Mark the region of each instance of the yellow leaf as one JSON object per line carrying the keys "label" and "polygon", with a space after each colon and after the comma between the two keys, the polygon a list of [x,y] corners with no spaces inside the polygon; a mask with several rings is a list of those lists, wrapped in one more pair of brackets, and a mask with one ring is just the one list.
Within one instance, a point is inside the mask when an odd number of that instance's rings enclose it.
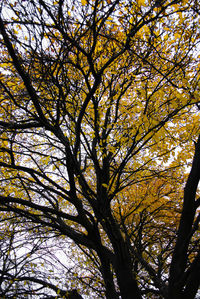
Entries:
{"label": "yellow leaf", "polygon": [[108,188],[108,185],[104,183],[101,185],[105,188]]}
{"label": "yellow leaf", "polygon": [[137,1],[139,6],[144,6],[145,4],[145,0],[139,0]]}
{"label": "yellow leaf", "polygon": [[177,40],[178,39],[182,36],[178,33],[175,33],[174,36]]}
{"label": "yellow leaf", "polygon": [[146,25],[144,25],[143,28],[144,32],[149,33],[150,31],[148,26]]}
{"label": "yellow leaf", "polygon": [[81,0],[81,2],[83,6],[87,5],[87,0]]}

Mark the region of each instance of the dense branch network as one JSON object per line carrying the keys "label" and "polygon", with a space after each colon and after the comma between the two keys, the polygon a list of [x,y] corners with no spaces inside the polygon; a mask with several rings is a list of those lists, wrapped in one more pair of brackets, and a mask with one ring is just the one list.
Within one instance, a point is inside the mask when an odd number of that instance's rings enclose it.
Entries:
{"label": "dense branch network", "polygon": [[[0,20],[0,86],[1,90],[0,101],[0,208],[1,222],[8,231],[7,256],[15,261],[15,266],[1,271],[0,292],[6,296],[10,286],[18,287],[23,294],[44,294],[49,288],[48,295],[75,298],[89,294],[101,298],[163,298],[167,299],[194,298],[198,291],[200,274],[199,263],[199,201],[198,196],[200,142],[198,138],[199,132],[199,59],[197,52],[199,45],[199,7],[196,1],[90,0],[74,1],[61,0],[57,1],[34,0],[13,2],[2,0]],[[28,271],[21,274],[17,237],[21,240],[21,235],[38,240],[37,250],[28,252],[23,258]],[[193,159],[193,141],[197,139],[192,167],[183,194],[183,185],[186,180],[186,164]],[[44,263],[47,276],[42,270],[38,278],[36,268],[31,266],[30,256],[37,257],[35,263],[40,268]],[[43,262],[40,253],[44,241],[43,254],[49,257]],[[19,241],[19,248],[26,248],[25,242]],[[55,266],[57,275],[50,271]],[[0,259],[0,263],[6,265],[7,261]],[[55,251],[55,255],[49,252],[49,248]],[[57,257],[65,255],[65,261]],[[11,231],[12,225],[19,228]]]}

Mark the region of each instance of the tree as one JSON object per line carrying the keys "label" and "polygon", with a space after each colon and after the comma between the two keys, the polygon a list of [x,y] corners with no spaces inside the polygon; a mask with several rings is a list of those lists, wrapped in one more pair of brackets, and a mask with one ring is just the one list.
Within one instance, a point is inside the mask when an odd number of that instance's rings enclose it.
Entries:
{"label": "tree", "polygon": [[[199,204],[198,193],[200,148],[198,99],[199,95],[199,59],[198,55],[199,39],[199,3],[195,1],[128,1],[88,0],[76,1],[22,0],[16,1],[8,0],[1,3],[0,30],[1,34],[0,76],[1,92],[0,98],[1,158],[0,162],[1,176],[0,198],[1,220],[7,228],[12,220],[17,221],[27,237],[38,240],[38,249],[30,254],[37,260],[36,265],[41,266],[40,249],[45,241],[44,255],[49,256],[48,247],[53,244],[59,253],[59,245],[73,250],[75,271],[66,265],[72,255],[68,252],[63,268],[59,268],[60,282],[49,278],[41,271],[41,278],[37,281],[37,271],[31,271],[28,276],[17,275],[18,281],[28,283],[29,291],[44,292],[50,296],[75,297],[89,293],[100,298],[171,298],[195,298],[200,282],[198,212]],[[195,141],[195,151],[192,167],[185,186],[183,202],[182,195],[185,167],[191,160]],[[14,231],[9,242],[14,247],[20,236]],[[48,273],[49,259],[43,264]],[[53,260],[60,260],[50,252]],[[16,269],[21,260],[17,257]]]}
{"label": "tree", "polygon": [[[0,290],[2,298],[24,298],[36,294],[42,298],[52,298],[52,290],[61,295],[68,295],[68,298],[73,298],[73,294],[76,294],[75,290],[66,291],[68,289],[63,290],[60,286],[59,279],[56,274],[58,268],[57,261],[52,251],[53,245],[44,238],[43,239],[39,238],[34,239],[34,236],[27,238],[27,234],[19,222],[3,228],[1,234],[0,247],[1,251],[0,262],[1,267],[0,274]],[[45,269],[43,268],[45,263]],[[57,284],[54,284],[56,280]]]}

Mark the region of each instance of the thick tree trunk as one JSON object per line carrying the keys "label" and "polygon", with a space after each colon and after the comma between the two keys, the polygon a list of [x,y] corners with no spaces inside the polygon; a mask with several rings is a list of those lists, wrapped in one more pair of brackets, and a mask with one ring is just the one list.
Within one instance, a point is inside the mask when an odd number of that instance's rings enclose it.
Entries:
{"label": "thick tree trunk", "polygon": [[117,278],[120,290],[121,298],[124,299],[141,299],[141,295],[135,279],[134,278],[132,273],[129,268],[128,261],[126,262],[125,260],[125,264],[121,264],[120,262],[116,261],[116,266]]}
{"label": "thick tree trunk", "polygon": [[138,287],[137,282],[134,276],[133,271],[131,256],[126,242],[123,238],[120,231],[111,214],[109,216],[109,220],[104,223],[104,227],[111,241],[114,250],[115,260],[113,266],[115,270],[118,284],[120,290],[120,294],[122,299],[140,299],[142,298]]}
{"label": "thick tree trunk", "polygon": [[104,279],[105,286],[106,292],[105,291],[106,297],[108,299],[119,299],[119,297],[116,291],[113,279],[113,276],[110,269],[110,262],[106,259],[103,258],[102,261],[102,270],[101,268],[102,275]]}
{"label": "thick tree trunk", "polygon": [[[195,201],[196,197],[196,193],[198,185],[200,178],[200,135],[196,144],[192,167],[184,190],[184,199],[183,208],[181,216],[177,239],[171,262],[169,281],[168,295],[168,299],[182,299],[187,297],[183,297],[184,289],[186,286],[185,293],[188,288],[187,286],[187,282],[184,277],[187,265],[188,255],[188,249],[189,245],[192,235],[192,230],[197,206]],[[190,277],[193,277],[193,272],[199,273],[198,267],[191,267]],[[188,291],[187,299],[193,299],[195,295]]]}

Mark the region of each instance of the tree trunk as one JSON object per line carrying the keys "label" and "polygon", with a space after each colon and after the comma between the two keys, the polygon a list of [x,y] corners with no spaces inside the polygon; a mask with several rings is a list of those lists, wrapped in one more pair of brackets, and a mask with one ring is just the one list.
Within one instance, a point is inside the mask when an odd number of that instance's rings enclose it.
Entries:
{"label": "tree trunk", "polygon": [[[198,140],[195,146],[195,152],[194,156],[191,170],[187,180],[186,185],[184,191],[184,199],[180,222],[179,226],[177,239],[171,262],[169,281],[168,299],[182,299],[187,297],[183,297],[185,284],[184,279],[184,275],[186,270],[188,257],[188,249],[189,245],[192,235],[192,230],[195,217],[195,213],[197,208],[196,201],[195,203],[197,189],[200,179],[200,134]],[[196,267],[191,267],[191,271],[190,276],[193,277],[193,271],[199,273],[199,269]],[[189,293],[187,299],[193,299],[194,297],[190,291]],[[186,286],[185,292],[190,288]]]}
{"label": "tree trunk", "polygon": [[111,214],[110,213],[109,218],[103,225],[111,241],[114,250],[115,260],[113,266],[115,270],[117,278],[118,285],[120,290],[120,294],[122,299],[140,299],[142,298],[138,287],[136,279],[134,277],[132,263],[131,255],[126,242],[123,238],[119,228]]}
{"label": "tree trunk", "polygon": [[128,261],[126,262],[125,260],[125,264],[121,264],[120,262],[116,261],[116,266],[117,278],[120,290],[121,298],[124,299],[140,299],[142,298],[136,281],[134,278],[132,273],[130,272],[129,265],[127,265]]}

